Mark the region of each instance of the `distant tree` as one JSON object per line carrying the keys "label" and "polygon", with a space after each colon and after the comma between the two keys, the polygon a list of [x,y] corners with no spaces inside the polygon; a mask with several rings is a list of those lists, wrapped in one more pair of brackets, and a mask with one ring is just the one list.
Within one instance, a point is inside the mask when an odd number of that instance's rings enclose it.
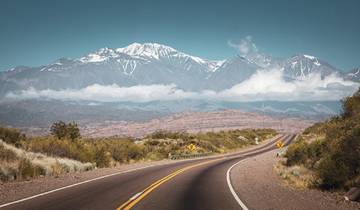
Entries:
{"label": "distant tree", "polygon": [[78,127],[77,123],[74,122],[74,121],[67,124],[66,123],[62,121],[58,121],[58,122],[53,123],[50,129],[51,134],[55,136],[59,139],[68,138],[72,140],[74,140],[81,137],[79,128]]}
{"label": "distant tree", "polygon": [[51,134],[55,136],[59,139],[62,139],[66,137],[67,133],[67,127],[66,123],[62,121],[58,121],[58,122],[53,123],[50,129]]}
{"label": "distant tree", "polygon": [[74,121],[67,124],[67,134],[68,138],[71,138],[69,139],[74,140],[81,137],[80,131],[78,127],[77,123],[75,123]]}

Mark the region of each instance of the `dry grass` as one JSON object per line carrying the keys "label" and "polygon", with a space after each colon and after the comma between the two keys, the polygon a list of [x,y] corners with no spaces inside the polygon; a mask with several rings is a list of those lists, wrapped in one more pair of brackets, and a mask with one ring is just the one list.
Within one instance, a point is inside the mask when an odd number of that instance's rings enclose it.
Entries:
{"label": "dry grass", "polygon": [[6,181],[20,179],[26,179],[42,175],[58,175],[64,173],[70,172],[85,171],[90,170],[94,168],[93,164],[89,163],[82,163],[82,162],[66,158],[50,157],[40,153],[29,152],[15,147],[0,140],[1,153],[2,153],[0,161],[0,175],[1,180]]}
{"label": "dry grass", "polygon": [[283,164],[284,163],[278,162],[274,167],[275,172],[289,185],[296,188],[301,189],[309,188],[313,187],[316,182],[316,177],[313,172],[303,166],[299,165],[288,167]]}

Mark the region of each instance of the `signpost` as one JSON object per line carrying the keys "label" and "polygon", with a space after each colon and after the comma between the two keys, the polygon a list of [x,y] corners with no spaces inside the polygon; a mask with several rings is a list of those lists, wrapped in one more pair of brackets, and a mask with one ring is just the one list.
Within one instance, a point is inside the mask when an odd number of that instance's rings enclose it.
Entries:
{"label": "signpost", "polygon": [[[284,147],[285,145],[285,144],[282,140],[278,140],[280,141],[277,141],[275,145],[276,145],[276,147],[280,149]],[[278,152],[277,153],[277,157],[281,156],[282,155],[282,151]]]}
{"label": "signpost", "polygon": [[195,151],[196,150],[196,146],[193,144],[191,144],[187,146],[188,149],[192,151]]}
{"label": "signpost", "polygon": [[285,144],[284,143],[282,140],[280,140],[276,142],[277,149],[278,147],[279,149],[284,147]]}

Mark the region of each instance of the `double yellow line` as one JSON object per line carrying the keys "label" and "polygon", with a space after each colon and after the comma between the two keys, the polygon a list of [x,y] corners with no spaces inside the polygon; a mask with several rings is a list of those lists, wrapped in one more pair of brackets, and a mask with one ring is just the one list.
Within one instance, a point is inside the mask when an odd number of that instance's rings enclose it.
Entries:
{"label": "double yellow line", "polygon": [[168,181],[179,174],[184,172],[192,168],[207,164],[221,159],[223,158],[217,158],[219,159],[215,159],[203,162],[185,167],[174,172],[160,179],[153,183],[149,186],[139,193],[135,195],[119,207],[118,206],[117,210],[128,210],[130,209],[139,202],[150,193],[164,183]]}

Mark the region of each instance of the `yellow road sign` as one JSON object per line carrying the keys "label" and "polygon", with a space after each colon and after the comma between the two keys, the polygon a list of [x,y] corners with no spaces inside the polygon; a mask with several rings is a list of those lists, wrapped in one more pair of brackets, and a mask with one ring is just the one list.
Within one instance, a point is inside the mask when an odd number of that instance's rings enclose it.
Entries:
{"label": "yellow road sign", "polygon": [[285,147],[283,146],[285,145],[284,142],[282,140],[280,140],[276,142],[276,146],[279,148]]}
{"label": "yellow road sign", "polygon": [[188,149],[192,151],[196,150],[196,146],[193,144],[191,144],[187,146]]}

